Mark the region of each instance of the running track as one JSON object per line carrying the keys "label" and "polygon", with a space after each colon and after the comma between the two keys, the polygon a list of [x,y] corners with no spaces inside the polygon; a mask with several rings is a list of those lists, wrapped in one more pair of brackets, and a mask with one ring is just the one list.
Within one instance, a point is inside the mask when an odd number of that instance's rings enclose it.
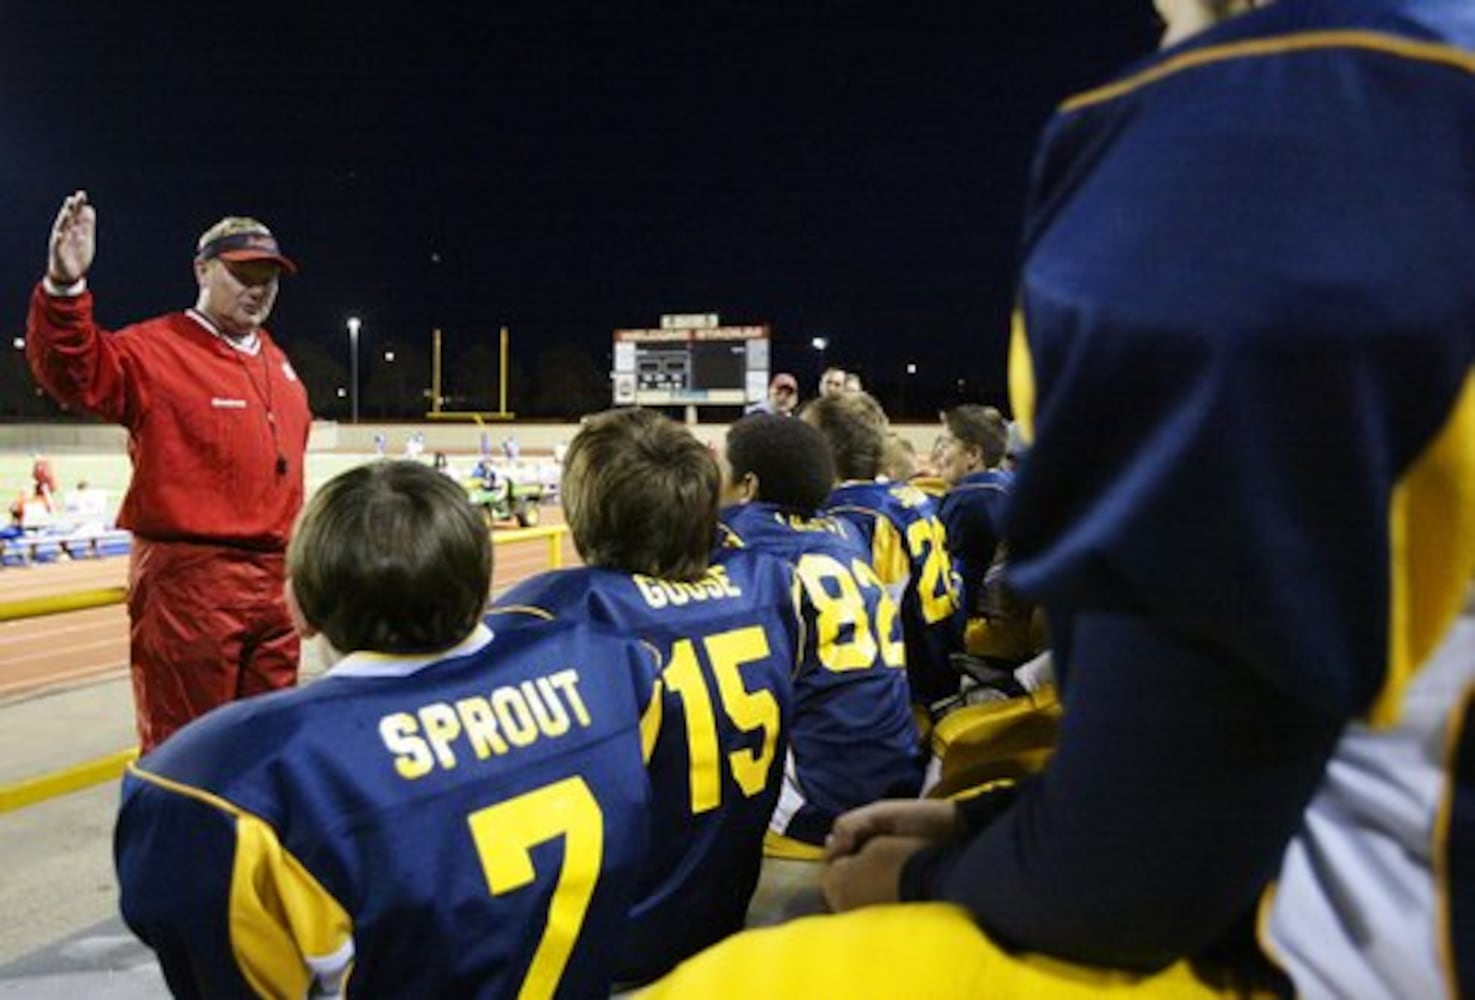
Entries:
{"label": "running track", "polygon": [[[128,661],[127,618],[122,604],[9,622],[0,622],[0,700],[23,697],[45,689],[76,682],[126,673]],[[128,557],[120,556],[23,567],[0,567],[0,602],[126,585]],[[548,567],[549,541],[538,540],[497,545],[494,580],[496,593]],[[565,567],[579,564],[570,538],[563,536],[563,559]],[[542,511],[544,524],[561,523],[561,511],[547,506]]]}

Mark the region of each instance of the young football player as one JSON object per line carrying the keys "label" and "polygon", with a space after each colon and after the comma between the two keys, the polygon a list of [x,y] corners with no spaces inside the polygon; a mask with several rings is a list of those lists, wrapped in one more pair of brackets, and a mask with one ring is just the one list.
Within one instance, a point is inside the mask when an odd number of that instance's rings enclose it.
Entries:
{"label": "young football player", "polygon": [[939,517],[946,529],[949,551],[961,581],[962,604],[966,620],[965,651],[1001,668],[1014,668],[1044,648],[1043,625],[1028,603],[1019,600],[1005,584],[1004,513],[1013,489],[1014,473],[1002,466],[1008,443],[1008,424],[996,408],[968,403],[943,411],[939,472],[949,487],[938,504]]}
{"label": "young football player", "polygon": [[806,643],[794,683],[794,715],[783,789],[770,826],[770,854],[818,857],[835,818],[843,811],[887,797],[915,796],[922,782],[924,761],[910,707],[900,624],[896,607],[870,565],[870,552],[847,523],[815,514],[835,483],[834,464],[824,437],[806,422],[754,414],[732,425],[726,439],[726,477],[722,518],[727,545],[776,554],[794,565],[802,588]]}
{"label": "young football player", "polygon": [[800,624],[793,570],[778,557],[737,550],[710,561],[717,528],[720,472],[710,450],[680,425],[648,409],[621,409],[589,417],[569,446],[560,490],[566,517],[585,567],[543,574],[512,589],[497,606],[527,608],[557,620],[597,622],[639,637],[657,649],[663,661],[664,715],[651,766],[654,793],[652,847],[619,955],[619,978],[627,983],[645,980],[742,926],[761,866],[763,838],[778,797],[787,748],[792,676],[798,662]]}
{"label": "young football player", "polygon": [[818,429],[827,440],[841,481],[824,502],[820,513],[845,521],[857,530],[870,550],[873,567],[900,608],[912,702],[923,709],[956,695],[960,678],[949,662],[949,655],[962,649],[962,626],[958,588],[947,549],[946,536],[932,500],[913,485],[880,480],[888,441],[888,419],[879,404],[865,392],[820,396],[804,410],[803,419]]}
{"label": "young football player", "polygon": [[650,826],[645,737],[659,708],[654,659],[635,642],[574,623],[504,631],[483,625],[493,554],[483,522],[458,485],[418,461],[380,461],[346,471],[317,491],[297,526],[288,554],[288,602],[302,636],[318,641],[331,666],[323,678],[303,688],[232,704],[204,716],[128,769],[115,841],[122,913],[130,928],[155,951],[172,992],[181,996],[425,996],[598,995],[609,991],[614,953],[635,889]]}

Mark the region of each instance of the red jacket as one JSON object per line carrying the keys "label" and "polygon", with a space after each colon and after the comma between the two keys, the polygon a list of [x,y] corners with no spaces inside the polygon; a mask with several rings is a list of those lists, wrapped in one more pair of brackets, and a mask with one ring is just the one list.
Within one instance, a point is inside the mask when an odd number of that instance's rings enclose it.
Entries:
{"label": "red jacket", "polygon": [[51,297],[38,283],[31,300],[25,353],[36,379],[57,401],[127,427],[134,474],[117,519],[119,525],[151,540],[203,542],[266,550],[282,550],[303,500],[303,462],[311,421],[305,390],[286,357],[263,329],[255,357],[236,350],[185,312],[173,313],[108,333],[95,325],[90,292],[76,297]]}

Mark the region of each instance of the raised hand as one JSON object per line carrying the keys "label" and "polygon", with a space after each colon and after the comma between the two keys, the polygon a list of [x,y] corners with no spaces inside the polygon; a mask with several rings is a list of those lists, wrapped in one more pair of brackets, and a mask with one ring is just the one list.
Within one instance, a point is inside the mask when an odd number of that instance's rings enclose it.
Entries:
{"label": "raised hand", "polygon": [[66,198],[57,215],[50,237],[47,276],[57,285],[71,285],[86,275],[94,259],[96,247],[96,212],[89,203],[86,192],[79,190]]}

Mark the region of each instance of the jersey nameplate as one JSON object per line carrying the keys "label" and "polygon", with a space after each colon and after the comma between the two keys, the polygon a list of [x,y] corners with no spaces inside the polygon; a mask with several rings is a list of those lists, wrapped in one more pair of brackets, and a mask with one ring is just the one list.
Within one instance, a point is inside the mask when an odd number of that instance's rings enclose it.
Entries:
{"label": "jersey nameplate", "polygon": [[743,593],[729,580],[724,567],[714,566],[697,582],[670,581],[632,573],[632,578],[641,596],[650,607],[658,609],[670,606],[680,607],[689,603],[740,597]]}
{"label": "jersey nameplate", "polygon": [[413,711],[385,715],[377,727],[386,749],[394,756],[395,772],[408,781],[427,775],[437,766],[450,771],[459,763],[457,751],[473,754],[478,761],[532,745],[538,740],[562,737],[574,727],[587,728],[593,722],[578,688],[580,678],[576,670],[571,668],[511,686],[496,687],[488,696],[471,696],[451,702],[432,702]]}

